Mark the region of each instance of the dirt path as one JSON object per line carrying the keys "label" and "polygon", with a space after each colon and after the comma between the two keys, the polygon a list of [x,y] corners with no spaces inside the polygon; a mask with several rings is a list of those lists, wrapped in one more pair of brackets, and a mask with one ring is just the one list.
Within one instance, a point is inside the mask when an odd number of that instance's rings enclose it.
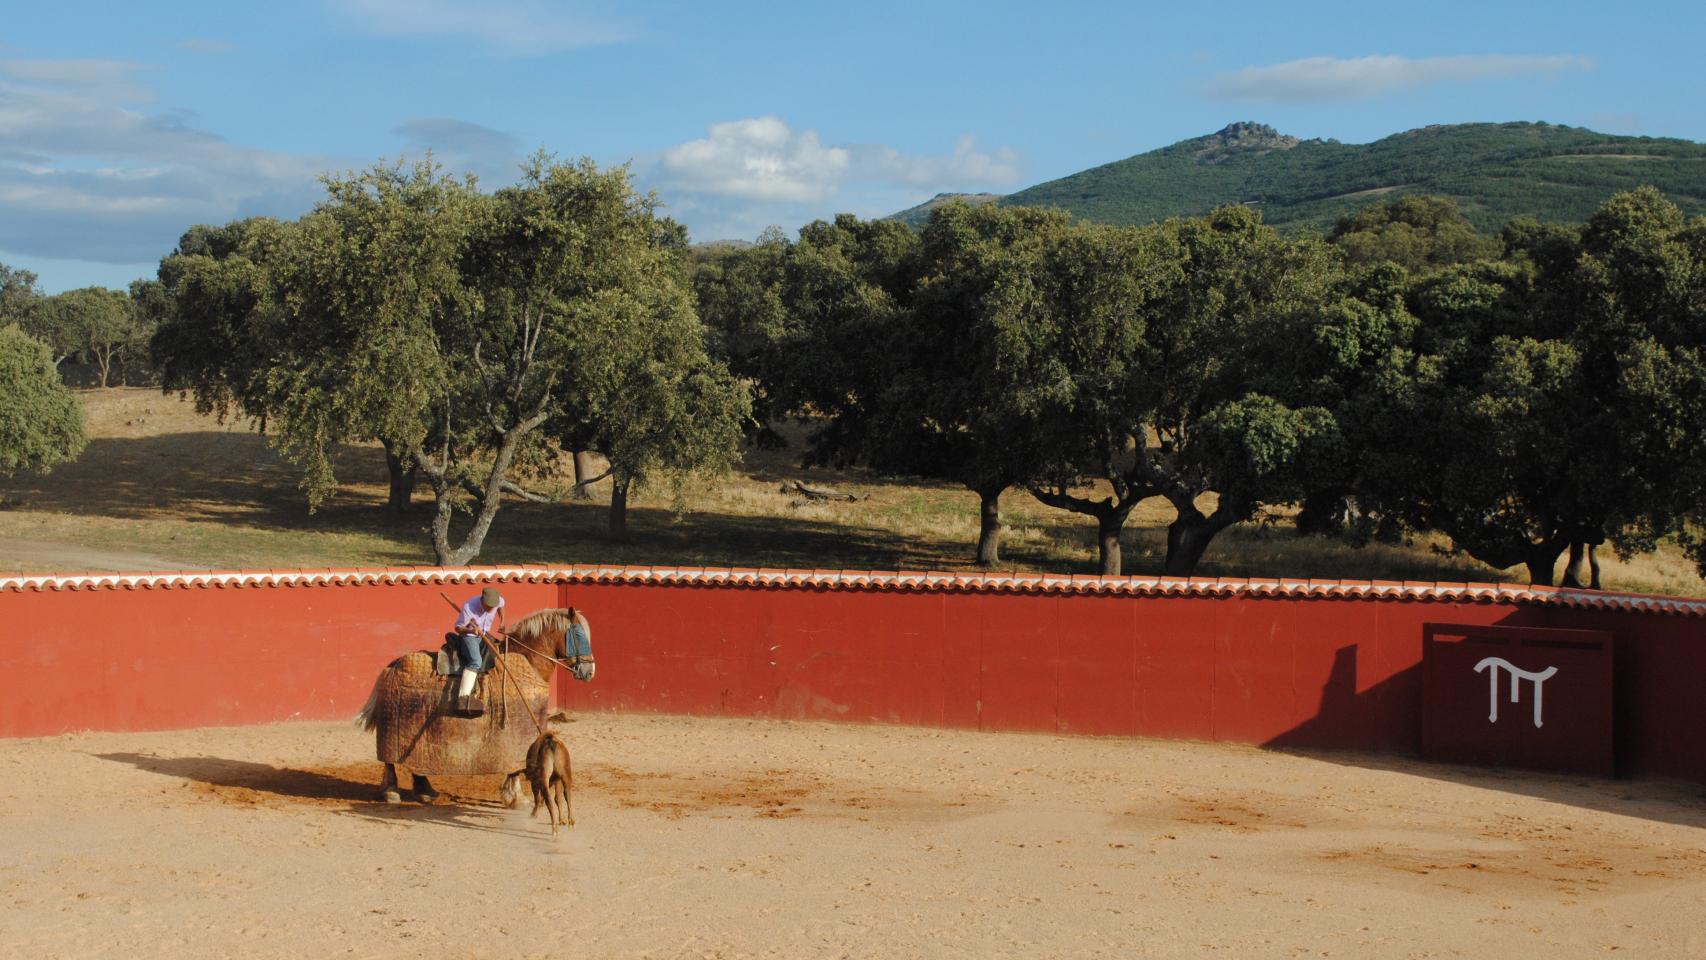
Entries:
{"label": "dirt path", "polygon": [[565,727],[576,758],[575,828],[554,843],[545,824],[494,804],[495,778],[438,783],[449,794],[434,807],[374,804],[371,738],[339,723],[139,734],[81,734],[0,744],[0,954],[21,957],[864,957],[1539,957],[1706,956],[1706,800],[1698,788],[1487,773],[1376,758],[1290,755],[1217,745],[795,723],[592,714]]}

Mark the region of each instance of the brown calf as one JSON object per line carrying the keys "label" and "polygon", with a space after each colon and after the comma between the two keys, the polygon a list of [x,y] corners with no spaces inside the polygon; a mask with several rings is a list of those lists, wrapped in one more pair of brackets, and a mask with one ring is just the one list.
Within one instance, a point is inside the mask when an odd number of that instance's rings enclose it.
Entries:
{"label": "brown calf", "polygon": [[559,823],[574,827],[569,797],[572,781],[570,754],[566,745],[552,732],[543,732],[528,749],[525,768],[507,775],[501,793],[505,805],[512,807],[519,801],[519,782],[524,775],[531,785],[534,804],[531,814],[536,815],[540,805],[544,804],[551,819],[553,837],[557,836]]}

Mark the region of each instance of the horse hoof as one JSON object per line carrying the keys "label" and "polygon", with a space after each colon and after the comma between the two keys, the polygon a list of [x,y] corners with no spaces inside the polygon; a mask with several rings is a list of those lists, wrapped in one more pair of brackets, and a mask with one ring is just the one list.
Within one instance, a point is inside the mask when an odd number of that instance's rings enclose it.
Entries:
{"label": "horse hoof", "polygon": [[401,803],[402,798],[399,792],[395,790],[386,790],[381,793],[380,798],[382,802],[389,804],[396,804]]}
{"label": "horse hoof", "polygon": [[438,792],[428,791],[417,792],[417,800],[424,805],[431,805],[439,798]]}

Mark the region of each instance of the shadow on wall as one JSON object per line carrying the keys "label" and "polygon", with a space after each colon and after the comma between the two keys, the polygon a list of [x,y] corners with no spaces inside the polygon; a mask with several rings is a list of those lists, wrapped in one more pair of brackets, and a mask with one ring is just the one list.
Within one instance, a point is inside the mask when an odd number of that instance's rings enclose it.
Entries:
{"label": "shadow on wall", "polygon": [[[1380,713],[1376,706],[1391,697],[1408,695],[1420,687],[1422,666],[1413,666],[1360,692],[1356,687],[1358,649],[1355,645],[1338,648],[1328,679],[1321,689],[1319,707],[1309,720],[1263,743],[1261,747],[1327,763],[1451,782],[1495,793],[1515,794],[1585,809],[1698,828],[1706,828],[1706,798],[1697,787],[1648,781],[1635,785],[1627,781],[1572,774],[1558,774],[1514,769],[1478,767],[1422,760],[1418,757],[1324,748],[1320,745]],[[1421,714],[1416,710],[1414,742],[1420,742]],[[1497,799],[1489,795],[1487,804],[1496,805]]]}

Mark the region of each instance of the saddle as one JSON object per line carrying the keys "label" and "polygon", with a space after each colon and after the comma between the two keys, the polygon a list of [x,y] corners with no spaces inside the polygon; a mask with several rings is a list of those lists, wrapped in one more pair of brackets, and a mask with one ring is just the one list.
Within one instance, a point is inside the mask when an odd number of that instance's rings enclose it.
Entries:
{"label": "saddle", "polygon": [[[453,632],[444,634],[444,642],[434,653],[434,673],[439,676],[448,676],[459,675],[462,670],[462,657],[458,635]],[[492,668],[496,654],[489,642],[482,641],[486,654],[480,673],[484,674]]]}
{"label": "saddle", "polygon": [[434,673],[438,676],[449,676],[460,673],[460,652],[454,648],[453,642],[447,639],[443,645],[434,652]]}

